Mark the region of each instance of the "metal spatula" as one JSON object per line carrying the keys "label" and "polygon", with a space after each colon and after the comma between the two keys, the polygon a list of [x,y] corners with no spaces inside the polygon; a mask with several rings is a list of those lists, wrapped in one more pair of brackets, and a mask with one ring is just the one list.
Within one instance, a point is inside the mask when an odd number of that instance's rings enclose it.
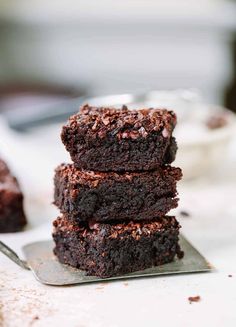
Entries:
{"label": "metal spatula", "polygon": [[199,252],[181,235],[180,238],[180,245],[185,254],[184,258],[182,260],[177,259],[171,263],[136,272],[121,276],[103,279],[93,276],[88,276],[84,271],[65,265],[59,263],[59,262],[53,253],[53,249],[54,245],[52,240],[36,242],[28,244],[23,247],[23,251],[26,257],[26,261],[20,259],[16,253],[3,243],[0,240],[0,251],[21,267],[32,271],[36,279],[43,284],[59,286],[95,282],[123,279],[136,278],[140,278],[152,276],[175,274],[188,273],[205,272],[214,269]]}

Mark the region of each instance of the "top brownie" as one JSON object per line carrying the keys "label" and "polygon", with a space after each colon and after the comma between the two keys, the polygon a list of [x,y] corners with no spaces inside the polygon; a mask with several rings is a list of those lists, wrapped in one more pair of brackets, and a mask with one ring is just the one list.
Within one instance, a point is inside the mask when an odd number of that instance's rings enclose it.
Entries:
{"label": "top brownie", "polygon": [[99,107],[99,108],[86,105],[81,108],[79,113],[70,117],[67,125],[63,126],[61,137],[65,146],[77,168],[81,169],[101,171],[139,171],[155,169],[165,164],[170,164],[175,158],[177,147],[174,137],[171,136],[176,123],[176,116],[174,112],[163,109],[146,109],[132,110],[123,105],[122,109]]}

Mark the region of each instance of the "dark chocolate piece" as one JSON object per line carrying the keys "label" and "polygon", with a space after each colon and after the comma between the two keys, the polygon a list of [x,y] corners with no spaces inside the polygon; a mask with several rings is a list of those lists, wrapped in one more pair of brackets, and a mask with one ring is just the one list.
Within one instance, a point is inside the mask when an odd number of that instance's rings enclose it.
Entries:
{"label": "dark chocolate piece", "polygon": [[61,135],[62,140],[77,168],[96,171],[142,171],[155,169],[162,165],[171,163],[175,158],[177,147],[175,140],[171,135],[176,124],[176,115],[171,111],[163,109],[151,109],[129,110],[125,105],[120,109],[102,107],[98,108],[86,105],[80,109],[79,113],[71,117],[67,125],[63,127]]}

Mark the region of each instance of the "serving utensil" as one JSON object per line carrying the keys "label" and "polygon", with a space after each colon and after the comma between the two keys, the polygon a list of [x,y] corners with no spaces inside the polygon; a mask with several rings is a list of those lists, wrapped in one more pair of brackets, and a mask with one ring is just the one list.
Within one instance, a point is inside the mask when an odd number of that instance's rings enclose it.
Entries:
{"label": "serving utensil", "polygon": [[88,276],[84,271],[65,265],[61,264],[53,253],[54,244],[52,240],[35,242],[28,244],[23,247],[23,252],[27,261],[22,260],[15,252],[2,242],[0,240],[0,251],[15,263],[24,269],[32,271],[36,279],[43,284],[58,286],[62,286],[97,282],[136,278],[154,277],[156,276],[177,274],[196,273],[211,271],[214,268],[208,262],[192,245],[182,234],[180,237],[180,245],[185,254],[181,260],[177,259],[170,263],[154,267],[141,271],[134,272],[129,274],[104,279],[94,276]]}

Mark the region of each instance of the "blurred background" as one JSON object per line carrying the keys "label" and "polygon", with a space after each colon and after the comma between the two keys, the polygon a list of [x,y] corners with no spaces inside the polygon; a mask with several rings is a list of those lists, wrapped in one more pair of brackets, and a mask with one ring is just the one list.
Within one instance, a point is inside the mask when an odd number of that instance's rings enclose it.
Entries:
{"label": "blurred background", "polygon": [[50,93],[59,92],[66,94],[76,93],[100,94],[148,91],[154,89],[197,88],[203,93],[206,100],[212,103],[225,104],[232,109],[236,109],[235,98],[235,67],[236,51],[235,47],[236,13],[235,1],[217,0],[180,0],[176,1],[164,0],[103,0],[99,1],[73,0],[30,0],[0,0],[0,42],[1,46],[0,63],[0,77],[1,95],[25,90]]}
{"label": "blurred background", "polygon": [[[164,0],[102,0],[98,1],[74,0],[4,0],[0,0],[0,126],[1,130],[0,147],[0,154],[9,161],[27,189],[44,190],[52,190],[51,182],[54,168],[58,164],[69,159],[60,141],[60,131],[62,123],[85,102],[96,104],[120,105],[124,103],[148,106],[167,106],[178,112],[179,126],[175,133],[179,143],[179,151],[176,165],[183,167],[186,180],[202,176],[208,176],[210,171],[226,154],[230,141],[235,140],[235,115],[231,112],[236,112],[236,3],[232,0],[180,0],[176,1]],[[125,93],[127,96],[104,98],[100,96]],[[230,153],[231,157],[235,152],[236,147],[232,147]],[[133,99],[130,94],[138,94]],[[231,109],[226,111],[221,106]]]}

